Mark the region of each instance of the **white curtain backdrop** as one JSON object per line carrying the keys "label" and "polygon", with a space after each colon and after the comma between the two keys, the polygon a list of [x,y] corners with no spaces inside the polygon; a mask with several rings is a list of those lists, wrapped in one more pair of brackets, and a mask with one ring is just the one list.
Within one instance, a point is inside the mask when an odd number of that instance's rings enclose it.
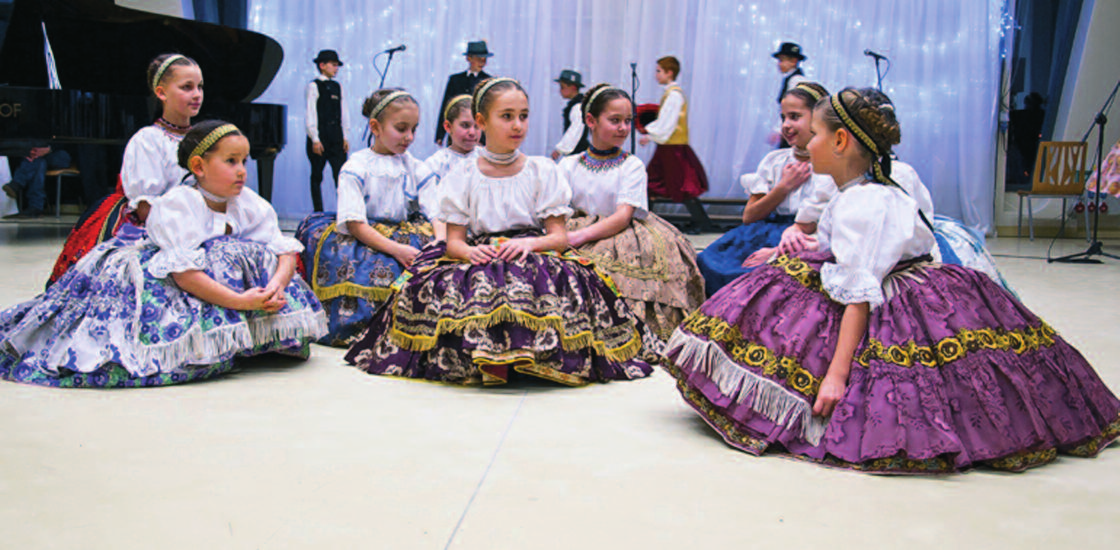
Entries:
{"label": "white curtain backdrop", "polygon": [[[463,54],[467,41],[485,39],[494,55],[486,69],[492,75],[517,77],[529,92],[532,116],[525,152],[546,155],[561,135],[563,101],[553,80],[566,67],[581,72],[586,83],[609,82],[629,90],[631,61],[636,63],[641,84],[636,101],[655,104],[662,94],[653,77],[656,58],[674,54],[682,63],[681,83],[689,99],[690,140],[710,176],[710,197],[744,197],[737,177],[754,168],[771,147],[765,139],[778,125],[776,95],[781,81],[771,54],[783,40],[800,43],[808,59],[803,65],[809,77],[833,91],[849,85],[875,85],[874,63],[862,53],[866,48],[889,56],[892,65],[883,86],[896,104],[904,133],[898,156],[915,167],[934,195],[937,210],[986,231],[992,223],[996,119],[1004,0],[772,0],[751,2],[711,0],[410,0],[309,2],[305,0],[249,0],[249,28],[277,39],[285,49],[284,66],[260,101],[288,104],[288,143],[277,161],[273,203],[282,216],[299,217],[310,211],[309,166],[304,150],[304,87],[317,74],[311,60],[320,48],[337,49],[345,64],[339,75],[351,121],[352,149],[364,146],[360,103],[377,85],[378,77],[371,63],[375,53],[402,43],[408,49],[396,55],[385,84],[410,90],[422,105],[419,134],[410,151],[421,160],[434,152],[435,120],[448,74],[466,69]],[[335,201],[333,186],[324,181],[324,201],[330,210]],[[647,160],[653,145],[638,151]]]}

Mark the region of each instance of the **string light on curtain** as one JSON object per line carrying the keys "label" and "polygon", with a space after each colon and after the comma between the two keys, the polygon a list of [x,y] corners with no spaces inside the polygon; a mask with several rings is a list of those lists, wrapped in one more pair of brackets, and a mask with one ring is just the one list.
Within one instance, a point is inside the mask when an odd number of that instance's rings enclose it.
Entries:
{"label": "string light on curtain", "polygon": [[[779,125],[775,96],[781,81],[771,54],[783,40],[798,42],[809,58],[805,65],[808,76],[835,91],[847,85],[867,86],[875,84],[875,65],[862,53],[866,48],[888,55],[892,64],[883,86],[896,103],[904,132],[899,154],[916,168],[931,190],[938,210],[982,229],[991,224],[996,121],[1002,37],[1011,30],[1004,0],[859,0],[756,2],[709,0],[627,0],[606,3],[589,0],[437,0],[422,3],[397,0],[372,6],[366,1],[306,2],[299,0],[250,0],[250,28],[276,38],[285,48],[286,60],[271,87],[260,100],[289,104],[289,143],[277,159],[276,206],[282,215],[297,217],[310,210],[307,186],[309,167],[303,148],[303,87],[316,75],[310,60],[320,48],[336,48],[346,63],[339,76],[351,115],[350,139],[358,137],[365,122],[360,115],[360,102],[378,81],[370,62],[375,53],[404,42],[409,49],[396,56],[385,84],[408,88],[422,105],[419,135],[409,152],[422,159],[433,153],[435,121],[447,76],[467,68],[462,54],[468,41],[484,39],[495,54],[485,70],[492,74],[519,78],[529,91],[532,122],[523,150],[545,155],[560,137],[562,101],[552,81],[562,68],[580,67],[586,83],[606,81],[625,86],[630,82],[629,62],[637,62],[642,85],[636,100],[657,103],[662,93],[652,77],[657,57],[673,54],[683,61],[680,82],[689,99],[690,140],[709,175],[712,197],[743,197],[737,177],[753,168],[772,147],[766,139]],[[330,186],[325,186],[325,202],[333,203]],[[638,151],[647,158],[652,148]]]}

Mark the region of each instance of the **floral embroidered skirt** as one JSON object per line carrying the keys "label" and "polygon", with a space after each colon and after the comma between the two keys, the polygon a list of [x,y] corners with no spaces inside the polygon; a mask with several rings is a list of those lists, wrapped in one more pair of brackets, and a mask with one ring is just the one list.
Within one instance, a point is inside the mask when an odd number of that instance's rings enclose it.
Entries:
{"label": "floral embroidered skirt", "polygon": [[932,221],[935,237],[938,245],[936,257],[943,263],[949,264],[960,265],[982,272],[1009,291],[1015,293],[999,272],[992,257],[986,248],[984,236],[955,219],[941,215],[935,215]]}
{"label": "floral embroidered skirt", "polygon": [[128,207],[128,200],[121,189],[119,183],[116,191],[104,197],[85,211],[71,231],[56,262],[46,285],[48,288],[56,282],[76,263],[98,245],[114,237],[124,223],[140,224],[139,220],[130,215],[131,211]]}
{"label": "floral embroidered skirt", "polygon": [[1079,352],[1001,287],[980,272],[947,264],[917,264],[890,274],[884,283],[886,302],[871,312],[867,334],[857,349],[846,391],[829,419],[813,416],[811,409],[837,343],[843,307],[822,291],[819,269],[831,256],[827,251],[782,256],[723,288],[686,321],[671,338],[663,365],[677,380],[681,394],[730,445],[756,455],[770,449],[830,465],[880,473],[951,473],[981,465],[1015,472],[1054,460],[1058,453],[1092,457],[1120,434],[1120,403]]}
{"label": "floral embroidered skirt", "polygon": [[[577,250],[580,255],[591,259],[596,267],[609,275],[632,311],[662,340],[666,340],[680,323],[703,302],[704,280],[697,265],[696,253],[692,245],[679,230],[655,214],[650,213],[644,220],[633,219],[629,226],[613,237],[586,244]],[[595,216],[582,216],[568,220],[568,230],[572,231],[590,226],[601,218]]]}
{"label": "floral embroidered skirt", "polygon": [[[320,304],[300,277],[294,277],[286,292],[287,305],[277,313],[236,311],[209,304],[179,289],[170,277],[161,280],[150,276],[146,266],[157,251],[132,225],[126,225],[118,236],[96,247],[42,295],[0,313],[0,378],[19,382],[60,387],[138,387],[174,384],[213,377],[232,369],[234,357],[269,352],[282,352],[307,357],[309,341],[325,333],[325,322]],[[278,261],[264,246],[230,237],[220,237],[204,243],[207,264],[204,271],[219,282],[235,290],[265,286]]]}
{"label": "floral embroidered skirt", "polygon": [[648,189],[651,197],[663,197],[679,202],[698,197],[708,190],[708,183],[705,170],[691,147],[687,144],[673,145],[658,144],[647,167]]}
{"label": "floral embroidered skirt", "polygon": [[[403,266],[393,257],[370,248],[353,237],[338,232],[335,222],[336,213],[314,213],[303,220],[297,229],[295,236],[305,247],[301,257],[305,271],[304,275],[310,283],[315,294],[322,303],[328,319],[328,332],[318,343],[338,347],[347,347],[353,343],[372,317],[377,308],[387,300],[391,293],[390,287],[403,270]],[[375,222],[370,225],[387,238],[421,249],[434,238],[431,223],[406,221],[401,223]]]}
{"label": "floral embroidered skirt", "polygon": [[[348,352],[347,361],[370,374],[424,379],[461,385],[493,385],[506,383],[515,371],[572,386],[647,377],[652,370],[649,364],[661,350],[660,343],[630,312],[624,301],[590,265],[590,261],[571,253],[530,254],[525,260],[510,262],[497,261],[477,266],[445,257],[446,244],[440,242],[423,251],[398,284],[400,288],[370,322],[368,329]],[[503,239],[485,237],[481,242],[500,243]]]}
{"label": "floral embroidered skirt", "polygon": [[775,247],[780,243],[783,231],[794,223],[794,216],[781,216],[773,214],[766,218],[746,225],[741,225],[732,229],[701,251],[697,257],[697,262],[704,278],[706,292],[709,297],[737,278],[753,269],[742,267],[742,263],[752,254],[762,248]]}

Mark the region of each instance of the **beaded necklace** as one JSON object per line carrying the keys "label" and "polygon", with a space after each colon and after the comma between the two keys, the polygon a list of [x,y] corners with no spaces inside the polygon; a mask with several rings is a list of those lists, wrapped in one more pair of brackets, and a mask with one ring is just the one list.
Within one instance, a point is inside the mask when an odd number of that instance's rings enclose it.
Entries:
{"label": "beaded necklace", "polygon": [[579,156],[579,163],[592,172],[600,172],[609,170],[620,165],[625,161],[629,154],[617,147],[606,150],[599,150],[591,146]]}

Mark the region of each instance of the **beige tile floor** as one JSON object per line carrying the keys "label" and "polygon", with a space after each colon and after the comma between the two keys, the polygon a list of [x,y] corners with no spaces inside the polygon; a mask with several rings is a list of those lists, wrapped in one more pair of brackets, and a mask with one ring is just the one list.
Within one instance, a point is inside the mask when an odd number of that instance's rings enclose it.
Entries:
{"label": "beige tile floor", "polygon": [[[489,390],[462,389],[366,376],[341,364],[342,351],[316,346],[311,361],[257,360],[230,376],[204,383],[146,390],[69,392],[0,382],[0,547],[7,548],[743,548],[1113,548],[1120,537],[1120,447],[1092,460],[1063,458],[1048,467],[1016,475],[980,471],[946,478],[874,477],[778,458],[755,458],[729,448],[678,399],[668,376],[658,373],[648,380],[571,389],[531,381]],[[1097,266],[1055,265],[1039,260],[1048,242],[1004,239],[991,242],[1002,270],[1027,303],[1084,352],[1111,387],[1120,389],[1120,261]],[[55,226],[0,224],[0,306],[32,297],[46,275],[66,233]],[[1054,247],[1061,253],[1083,249],[1084,241],[1068,240]]]}

